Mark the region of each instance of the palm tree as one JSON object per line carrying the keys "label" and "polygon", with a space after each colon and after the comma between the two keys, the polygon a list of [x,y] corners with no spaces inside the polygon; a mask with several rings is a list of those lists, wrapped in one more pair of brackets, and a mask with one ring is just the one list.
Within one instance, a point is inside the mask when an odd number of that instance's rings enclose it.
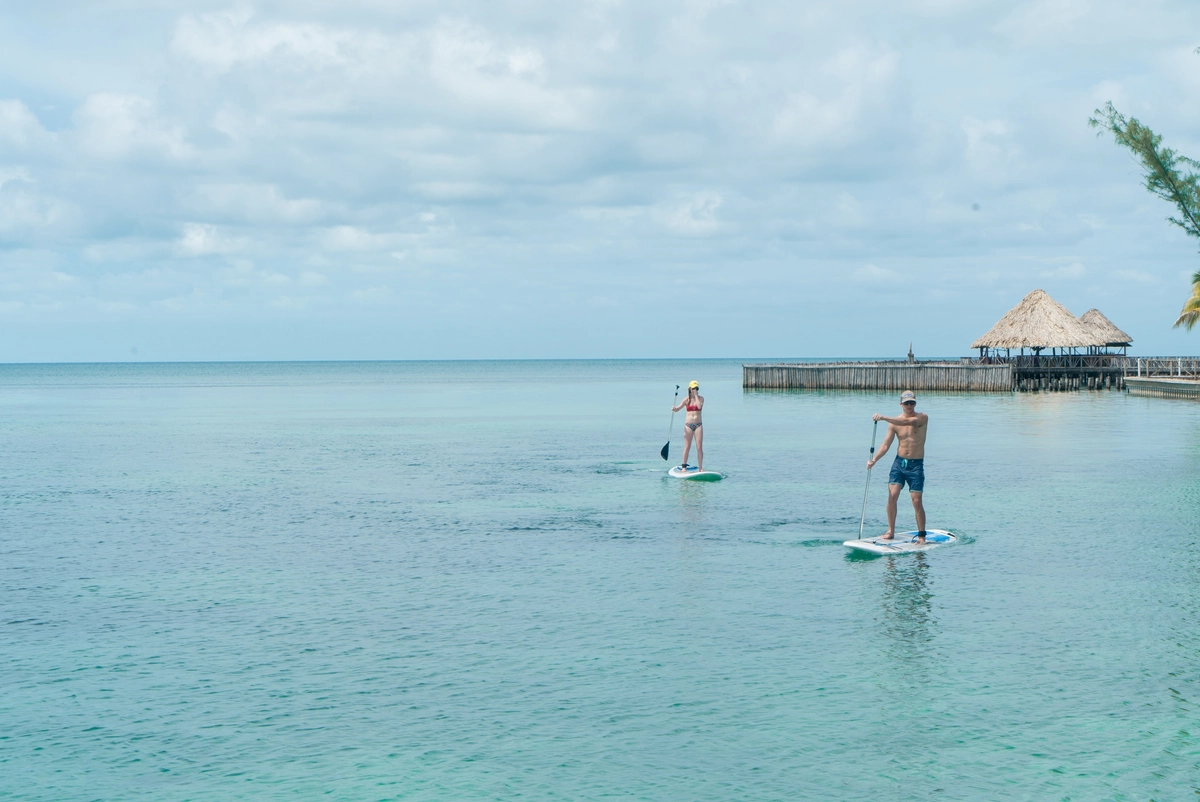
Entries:
{"label": "palm tree", "polygon": [[1192,294],[1184,305],[1174,327],[1182,326],[1189,331],[1200,321],[1200,270],[1193,275]]}
{"label": "palm tree", "polygon": [[[1162,146],[1162,138],[1135,118],[1125,118],[1110,101],[1104,108],[1095,110],[1095,116],[1089,119],[1089,125],[1111,132],[1118,144],[1129,149],[1141,163],[1147,190],[1174,205],[1178,211],[1178,217],[1168,217],[1169,221],[1183,229],[1188,236],[1200,237],[1200,172],[1200,163]],[[1184,327],[1190,331],[1200,320],[1200,270],[1193,275],[1192,292],[1174,325]]]}

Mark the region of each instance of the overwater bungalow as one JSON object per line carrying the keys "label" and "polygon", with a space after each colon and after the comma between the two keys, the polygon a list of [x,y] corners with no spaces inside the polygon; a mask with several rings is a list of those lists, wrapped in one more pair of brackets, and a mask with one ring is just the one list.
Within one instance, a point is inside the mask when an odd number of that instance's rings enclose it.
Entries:
{"label": "overwater bungalow", "polygon": [[1036,359],[1045,350],[1050,350],[1052,355],[1076,354],[1078,349],[1088,349],[1103,343],[1098,329],[1078,319],[1041,289],[1036,289],[1023,298],[1021,302],[1010,310],[986,333],[972,344],[971,349],[979,349],[981,361],[998,359],[1002,350],[1004,359],[1011,358],[1011,351],[1018,348],[1023,356],[1028,348]]}
{"label": "overwater bungalow", "polygon": [[[1090,389],[1121,387],[1126,369],[1125,349],[1133,339],[1096,310],[1091,310],[1082,318],[1076,318],[1042,289],[1030,293],[971,346],[979,351],[979,361],[985,364],[1007,363],[1012,365],[1014,386],[1018,389]],[[1121,352],[1112,352],[1109,348],[1120,348]]]}
{"label": "overwater bungalow", "polygon": [[[1078,319],[1041,289],[1029,293],[970,347],[979,351],[979,358],[965,357],[958,360],[916,360],[910,349],[907,360],[750,364],[743,366],[743,388],[777,390],[786,389],[893,391],[904,389],[961,392],[988,392],[1044,390],[1123,389],[1126,376],[1156,376],[1169,370],[1176,379],[1185,375],[1183,358],[1129,358],[1124,351],[1133,340],[1094,308]],[[1185,367],[1200,375],[1200,360],[1191,359]]]}
{"label": "overwater bungalow", "polygon": [[1132,337],[1121,330],[1097,309],[1094,308],[1080,316],[1080,321],[1092,327],[1097,335],[1098,342],[1092,349],[1092,353],[1109,353],[1109,348],[1120,348],[1122,355],[1127,354],[1127,349],[1132,342]]}

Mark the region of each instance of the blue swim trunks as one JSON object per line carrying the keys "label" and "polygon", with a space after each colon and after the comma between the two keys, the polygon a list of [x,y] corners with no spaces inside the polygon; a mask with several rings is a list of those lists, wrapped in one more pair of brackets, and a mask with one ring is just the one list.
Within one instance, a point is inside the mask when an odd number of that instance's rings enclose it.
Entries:
{"label": "blue swim trunks", "polygon": [[903,487],[906,481],[911,492],[923,492],[924,476],[923,459],[907,459],[896,456],[889,475],[889,484],[897,484]]}

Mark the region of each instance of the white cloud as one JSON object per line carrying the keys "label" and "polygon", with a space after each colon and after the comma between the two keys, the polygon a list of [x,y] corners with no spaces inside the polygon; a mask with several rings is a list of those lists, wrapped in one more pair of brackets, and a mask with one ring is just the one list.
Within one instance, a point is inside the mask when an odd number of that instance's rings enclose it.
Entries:
{"label": "white cloud", "polygon": [[393,305],[396,299],[396,294],[391,287],[384,285],[376,285],[353,291],[350,297],[358,304],[368,307],[384,307]]}
{"label": "white cloud", "polygon": [[389,250],[396,238],[383,235],[377,235],[363,229],[352,226],[337,226],[326,231],[321,238],[323,246],[329,250],[336,251],[378,252]]}
{"label": "white cloud", "polygon": [[874,283],[893,280],[898,277],[894,270],[886,268],[882,268],[872,264],[868,264],[856,269],[852,274],[855,281],[861,283]]}
{"label": "white cloud", "polygon": [[1071,263],[1049,270],[1042,271],[1039,275],[1044,278],[1069,279],[1078,279],[1083,277],[1087,272],[1085,266],[1078,262],[1071,262]]}
{"label": "white cloud", "polygon": [[845,147],[869,134],[865,124],[872,107],[886,107],[898,65],[897,55],[890,52],[874,53],[858,47],[843,49],[817,68],[809,81],[814,87],[789,91],[787,98],[774,116],[771,129],[775,137],[790,146],[805,149]]}
{"label": "white cloud", "polygon": [[228,236],[215,226],[207,224],[189,223],[184,225],[182,234],[178,241],[178,250],[182,255],[191,257],[234,254],[245,249],[247,242],[246,238]]}
{"label": "white cloud", "polygon": [[196,186],[179,193],[193,214],[213,219],[226,219],[243,223],[274,225],[292,225],[315,224],[323,217],[326,211],[321,201],[312,198],[288,197],[277,185],[261,183],[211,183]]}
{"label": "white cloud", "polygon": [[833,216],[841,226],[856,227],[862,225],[865,219],[861,202],[850,193],[845,191],[838,193],[831,210],[837,213]]}
{"label": "white cloud", "polygon": [[11,169],[0,175],[0,241],[12,244],[33,242],[44,238],[68,224],[73,211],[69,205],[56,198],[37,191],[31,184],[28,172],[21,168]]}
{"label": "white cloud", "polygon": [[663,205],[657,212],[659,219],[666,228],[673,233],[685,236],[703,236],[715,234],[721,229],[721,223],[716,214],[724,202],[722,195],[714,192],[703,192],[694,194],[686,198]]}
{"label": "white cloud", "polygon": [[1113,275],[1131,282],[1146,284],[1156,283],[1160,280],[1151,273],[1142,270],[1132,269],[1121,269],[1113,271]]}
{"label": "white cloud", "polygon": [[429,54],[428,71],[437,88],[472,108],[472,113],[493,121],[505,120],[523,127],[562,129],[578,128],[585,120],[586,92],[565,92],[547,87],[543,56],[537,50],[524,45],[504,46],[477,26],[455,21],[445,22],[428,32],[426,42]]}
{"label": "white cloud", "polygon": [[278,296],[269,301],[270,305],[276,308],[301,311],[309,307],[309,299],[301,297],[286,295],[282,296]]}
{"label": "white cloud", "polygon": [[968,169],[974,177],[991,182],[1004,183],[1023,178],[1019,147],[1014,141],[1012,124],[1006,120],[982,120],[967,116],[960,125],[966,136],[964,158]]}
{"label": "white cloud", "polygon": [[20,151],[37,144],[47,138],[47,133],[38,119],[22,101],[14,99],[1,99],[0,104],[0,145]]}
{"label": "white cloud", "polygon": [[250,262],[241,261],[222,268],[220,272],[220,281],[223,286],[230,288],[275,288],[290,285],[292,281],[291,277],[283,273],[267,269],[260,269]]}
{"label": "white cloud", "polygon": [[1010,15],[997,26],[998,30],[1013,37],[1019,42],[1027,45],[1042,42],[1060,41],[1063,36],[1077,35],[1080,22],[1086,19],[1087,15],[1097,13],[1096,3],[1088,0],[1038,0],[1038,2],[1016,3]]}
{"label": "white cloud", "polygon": [[141,153],[179,159],[191,154],[192,150],[185,140],[183,126],[170,124],[159,117],[153,104],[148,100],[139,96],[109,92],[97,92],[88,97],[74,114],[75,133],[84,152],[93,157],[106,158],[123,158]]}
{"label": "white cloud", "polygon": [[10,182],[32,183],[32,178],[29,169],[25,167],[12,167],[8,168],[0,168],[0,189]]}
{"label": "white cloud", "polygon": [[254,15],[250,9],[241,8],[222,12],[186,15],[178,21],[172,43],[175,52],[184,57],[224,71],[244,62],[258,62],[273,58],[293,58],[309,66],[343,65],[350,60],[349,53],[361,48],[363,37],[317,24],[275,23],[266,22],[252,23]]}

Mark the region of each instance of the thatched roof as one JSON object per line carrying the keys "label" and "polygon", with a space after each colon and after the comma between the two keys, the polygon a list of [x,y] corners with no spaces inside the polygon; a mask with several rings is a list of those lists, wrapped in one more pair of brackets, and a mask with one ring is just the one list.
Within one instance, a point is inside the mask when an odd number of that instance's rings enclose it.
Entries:
{"label": "thatched roof", "polygon": [[1133,342],[1132,337],[1118,328],[1098,310],[1093,308],[1079,317],[1081,321],[1091,326],[1097,333],[1098,338],[1102,340],[1104,345],[1111,346],[1126,346]]}
{"label": "thatched roof", "polygon": [[1007,313],[984,335],[973,343],[972,348],[1049,348],[1082,347],[1103,344],[1097,333],[1090,325],[1083,323],[1041,289],[1037,289],[1030,293],[1016,306]]}

